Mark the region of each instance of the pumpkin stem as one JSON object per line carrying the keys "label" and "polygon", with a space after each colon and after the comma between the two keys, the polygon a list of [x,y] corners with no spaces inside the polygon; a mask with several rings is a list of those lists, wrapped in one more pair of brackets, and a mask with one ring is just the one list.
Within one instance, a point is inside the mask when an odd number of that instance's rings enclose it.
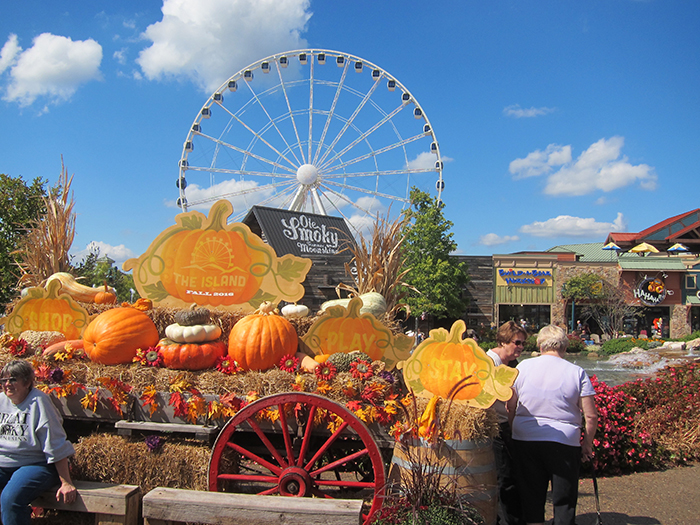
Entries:
{"label": "pumpkin stem", "polygon": [[206,230],[220,231],[225,229],[227,222],[227,218],[232,214],[233,210],[231,203],[226,200],[219,200],[212,207],[208,218],[209,222],[205,229]]}

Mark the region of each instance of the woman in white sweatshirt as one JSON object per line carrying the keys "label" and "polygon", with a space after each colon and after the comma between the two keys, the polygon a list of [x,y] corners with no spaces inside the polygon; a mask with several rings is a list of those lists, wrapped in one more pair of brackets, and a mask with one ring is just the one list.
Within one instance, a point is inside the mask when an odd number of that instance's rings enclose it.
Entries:
{"label": "woman in white sweatshirt", "polygon": [[59,486],[56,495],[57,500],[69,503],[75,501],[77,493],[69,474],[68,457],[75,453],[72,444],[67,440],[60,415],[48,395],[34,387],[34,371],[30,363],[23,360],[14,360],[4,366],[0,375],[2,390],[0,394],[0,508],[3,525],[29,525],[31,513],[30,503],[46,490]]}

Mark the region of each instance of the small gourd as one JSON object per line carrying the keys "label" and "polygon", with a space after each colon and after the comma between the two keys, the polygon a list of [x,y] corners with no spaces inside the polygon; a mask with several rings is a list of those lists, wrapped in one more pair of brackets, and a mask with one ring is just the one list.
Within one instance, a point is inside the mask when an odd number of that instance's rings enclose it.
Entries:
{"label": "small gourd", "polygon": [[198,308],[196,303],[193,303],[189,309],[177,311],[174,316],[176,324],[183,326],[205,325],[209,322],[210,316],[209,310],[205,308]]}
{"label": "small gourd", "polygon": [[308,306],[295,304],[288,304],[281,308],[281,312],[284,317],[291,318],[298,318],[308,316],[309,312]]}

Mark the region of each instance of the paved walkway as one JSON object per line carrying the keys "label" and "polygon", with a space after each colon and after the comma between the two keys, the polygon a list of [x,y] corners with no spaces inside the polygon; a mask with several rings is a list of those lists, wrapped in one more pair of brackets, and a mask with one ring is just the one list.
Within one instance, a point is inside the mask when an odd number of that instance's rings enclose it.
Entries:
{"label": "paved walkway", "polygon": [[[598,482],[602,521],[603,525],[689,525],[700,524],[700,462],[687,467],[678,467],[658,472],[640,473],[617,477],[599,478]],[[579,485],[579,501],[577,509],[577,525],[595,525],[597,517],[592,479],[582,479]],[[552,518],[551,503],[547,505],[547,520]]]}

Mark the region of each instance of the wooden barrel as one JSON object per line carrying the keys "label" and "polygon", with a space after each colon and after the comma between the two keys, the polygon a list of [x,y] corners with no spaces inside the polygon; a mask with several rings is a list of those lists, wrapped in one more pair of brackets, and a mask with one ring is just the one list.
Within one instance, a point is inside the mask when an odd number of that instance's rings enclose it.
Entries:
{"label": "wooden barrel", "polygon": [[440,475],[440,486],[456,489],[458,495],[462,496],[477,509],[484,519],[485,525],[496,525],[498,496],[497,475],[492,443],[490,439],[477,441],[461,440],[445,440],[435,446],[422,439],[404,440],[395,446],[389,478],[391,482],[410,483],[412,478],[418,475]]}

